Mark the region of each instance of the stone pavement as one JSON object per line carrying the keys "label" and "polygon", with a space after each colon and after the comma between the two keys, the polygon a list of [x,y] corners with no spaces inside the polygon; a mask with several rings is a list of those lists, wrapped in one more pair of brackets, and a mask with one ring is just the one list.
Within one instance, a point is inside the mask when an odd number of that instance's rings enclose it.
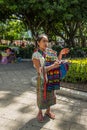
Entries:
{"label": "stone pavement", "polygon": [[32,63],[30,62],[20,62],[22,63],[18,63],[3,65],[0,64],[0,130],[87,130],[87,102],[83,101],[84,100],[73,99],[69,97],[66,97],[57,95],[57,104],[53,106],[52,105],[52,110],[56,115],[56,119],[54,120],[50,119],[47,117],[45,117],[45,122],[43,123],[38,123],[36,116],[38,111],[36,103],[36,89],[31,84],[31,78],[36,74],[34,68],[33,70]]}

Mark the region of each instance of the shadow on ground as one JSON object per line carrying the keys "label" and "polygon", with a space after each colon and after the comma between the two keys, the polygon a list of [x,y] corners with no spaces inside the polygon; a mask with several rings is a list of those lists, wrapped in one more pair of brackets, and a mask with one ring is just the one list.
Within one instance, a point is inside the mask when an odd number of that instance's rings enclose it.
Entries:
{"label": "shadow on ground", "polygon": [[[56,116],[56,120],[52,121],[50,121],[47,117],[46,120],[44,123],[39,123],[35,117],[36,117],[38,110],[37,110],[35,94],[32,94],[32,92],[36,92],[36,88],[31,86],[33,85],[31,83],[31,78],[36,75],[35,71],[31,62],[23,62],[21,63],[4,65],[0,65],[0,108],[2,111],[3,112],[2,108],[8,110],[8,111],[9,112],[9,107],[10,109],[13,107],[14,107],[13,113],[14,114],[14,111],[16,111],[16,114],[21,115],[18,117],[16,117],[14,116],[16,115],[12,115],[13,117],[11,117],[10,112],[8,115],[10,116],[8,117],[1,115],[0,117],[2,117],[10,120],[12,120],[8,118],[12,118],[15,120],[19,120],[19,117],[20,117],[20,122],[16,124],[15,128],[12,128],[12,130],[19,130],[18,127],[18,126],[22,125],[21,126],[20,130],[42,130],[40,129],[47,130],[86,130],[85,123],[81,124],[81,114],[83,113],[85,117],[84,111],[85,112],[84,110],[87,110],[87,106],[85,102],[84,103],[79,100],[73,100],[73,98],[71,104],[68,100],[68,102],[60,100],[59,99],[55,107],[54,105],[52,109],[55,112]],[[24,123],[23,118],[27,116],[26,120],[28,120],[27,123]],[[29,121],[28,116],[28,115],[34,115],[34,116],[31,120],[31,117]],[[7,114],[7,110],[5,111],[6,113],[4,114]],[[17,104],[17,106],[14,105]],[[2,114],[1,111],[0,113]],[[87,115],[87,112],[86,113]]]}

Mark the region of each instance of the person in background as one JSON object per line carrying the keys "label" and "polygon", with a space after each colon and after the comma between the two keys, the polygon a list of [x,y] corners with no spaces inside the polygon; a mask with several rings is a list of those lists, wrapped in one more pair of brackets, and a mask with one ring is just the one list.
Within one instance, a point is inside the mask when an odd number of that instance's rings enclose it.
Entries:
{"label": "person in background", "polygon": [[7,55],[8,57],[6,50],[5,50],[1,52],[1,64],[7,64],[8,62]]}
{"label": "person in background", "polygon": [[8,57],[7,55],[8,63],[14,63],[16,60],[16,56],[14,50],[10,49],[12,48],[7,48],[6,50]]}

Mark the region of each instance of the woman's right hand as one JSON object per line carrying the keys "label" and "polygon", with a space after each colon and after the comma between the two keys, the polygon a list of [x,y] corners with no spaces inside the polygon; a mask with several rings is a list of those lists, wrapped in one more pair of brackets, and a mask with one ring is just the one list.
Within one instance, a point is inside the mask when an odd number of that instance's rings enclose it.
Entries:
{"label": "woman's right hand", "polygon": [[60,65],[61,64],[57,61],[55,61],[54,64],[51,65],[46,67],[46,72],[47,72],[55,68],[58,68]]}
{"label": "woman's right hand", "polygon": [[53,65],[53,68],[56,68],[60,66],[60,63],[57,61],[55,61]]}

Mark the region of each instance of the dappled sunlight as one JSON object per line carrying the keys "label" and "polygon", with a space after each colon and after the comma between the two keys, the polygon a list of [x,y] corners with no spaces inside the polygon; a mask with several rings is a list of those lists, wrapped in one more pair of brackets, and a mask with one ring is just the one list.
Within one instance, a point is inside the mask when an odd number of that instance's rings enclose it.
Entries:
{"label": "dappled sunlight", "polygon": [[[69,130],[67,129],[73,130],[77,130],[81,129],[82,130],[86,130],[87,128],[87,126],[85,126],[85,122],[84,121],[82,122],[81,116],[82,118],[81,113],[85,110],[83,109],[87,109],[87,103],[85,107],[81,106],[81,104],[80,100],[71,99],[70,98],[71,102],[69,100],[64,102],[65,101],[60,100],[62,101],[58,100],[60,102],[56,104],[55,107],[54,109],[53,107],[53,111],[56,113],[59,113],[56,115],[56,119],[53,123],[53,128],[59,128],[58,129],[59,130]],[[86,103],[85,101],[84,103]],[[56,129],[54,129],[56,130],[58,130]]]}
{"label": "dappled sunlight", "polygon": [[[44,123],[40,123],[38,122],[36,116],[37,118],[38,109],[36,99],[36,89],[31,83],[31,78],[36,74],[32,67],[30,70],[31,66],[29,66],[29,63],[25,63],[20,66],[11,65],[11,71],[9,67],[10,66],[4,67],[5,70],[3,74],[2,71],[3,67],[0,66],[1,81],[4,77],[5,81],[0,83],[0,127],[1,130],[11,130],[9,129],[16,130],[43,130],[47,129],[54,130],[78,130],[78,127],[79,128],[83,128],[80,130],[86,130],[85,125],[87,113],[87,106],[86,102],[68,97],[60,96],[57,95],[57,104],[53,106],[52,105],[52,110],[56,115],[56,119],[54,120],[50,119],[46,116],[43,118],[45,118],[45,122]],[[43,115],[45,112],[45,110],[43,110]],[[24,69],[25,68],[26,68],[25,72]],[[73,129],[76,127],[77,129]],[[22,70],[21,68],[22,66]]]}
{"label": "dappled sunlight", "polygon": [[9,104],[13,101],[14,97],[11,92],[12,91],[0,91],[0,107],[5,107],[9,105],[11,105]]}
{"label": "dappled sunlight", "polygon": [[10,91],[0,91],[0,99],[4,98],[7,94],[10,94]]}

